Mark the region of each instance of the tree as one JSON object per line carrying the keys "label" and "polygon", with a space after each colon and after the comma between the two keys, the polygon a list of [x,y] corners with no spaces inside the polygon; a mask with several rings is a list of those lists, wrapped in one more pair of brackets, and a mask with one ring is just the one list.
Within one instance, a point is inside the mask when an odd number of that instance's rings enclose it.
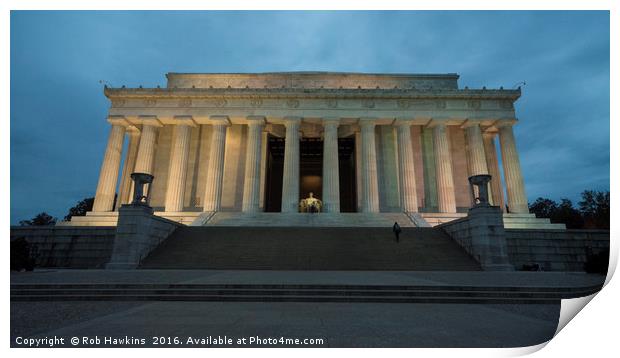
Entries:
{"label": "tree", "polygon": [[85,216],[87,211],[92,211],[94,200],[94,198],[85,198],[77,203],[74,207],[70,208],[68,213],[64,218],[65,221],[69,221],[72,217],[73,216]]}
{"label": "tree", "polygon": [[41,212],[43,213],[40,213],[30,220],[23,220],[19,222],[20,226],[46,226],[55,225],[57,218],[53,217],[45,212]]}
{"label": "tree", "polygon": [[572,202],[567,199],[562,199],[559,204],[551,199],[539,197],[535,202],[529,205],[529,210],[536,215],[537,218],[548,218],[553,223],[564,223],[568,229],[577,229],[583,227],[583,219],[580,212],[574,208]]}
{"label": "tree", "polygon": [[545,198],[539,197],[534,203],[529,205],[530,212],[535,214],[537,218],[551,218],[553,214],[557,209],[558,205],[555,201]]}
{"label": "tree", "polygon": [[581,214],[578,210],[573,207],[571,200],[567,199],[561,199],[561,203],[560,203],[555,211],[550,218],[552,223],[562,223],[566,224],[567,229],[579,229],[583,228],[584,224],[583,218]]}
{"label": "tree", "polygon": [[[94,202],[94,197],[89,197],[91,198],[86,198],[78,202],[74,207],[70,208],[68,214],[64,218],[65,221],[69,221],[72,216],[85,216],[87,211],[92,211],[93,206]],[[115,194],[113,203],[113,207],[116,207],[117,194]]]}
{"label": "tree", "polygon": [[586,229],[587,228],[610,229],[610,191],[602,192],[590,190],[585,190],[582,194],[582,199],[579,203],[579,209],[584,219]]}

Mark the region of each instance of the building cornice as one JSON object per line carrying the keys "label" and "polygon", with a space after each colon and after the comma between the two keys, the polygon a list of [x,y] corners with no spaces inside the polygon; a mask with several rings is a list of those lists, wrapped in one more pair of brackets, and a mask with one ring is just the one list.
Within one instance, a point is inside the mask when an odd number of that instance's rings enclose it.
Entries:
{"label": "building cornice", "polygon": [[515,90],[497,89],[408,89],[339,89],[327,88],[311,89],[289,88],[113,88],[105,87],[104,94],[110,99],[125,99],[140,98],[145,99],[150,98],[154,99],[181,98],[203,98],[207,99],[222,98],[272,98],[276,99],[299,98],[307,98],[362,99],[366,98],[387,99],[501,99],[515,101],[522,95],[520,89]]}

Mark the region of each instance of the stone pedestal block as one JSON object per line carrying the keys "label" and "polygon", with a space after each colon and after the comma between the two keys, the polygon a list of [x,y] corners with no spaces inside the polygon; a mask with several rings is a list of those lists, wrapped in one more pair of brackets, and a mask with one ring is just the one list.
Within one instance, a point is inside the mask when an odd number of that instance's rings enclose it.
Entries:
{"label": "stone pedestal block", "polygon": [[509,262],[505,231],[503,221],[503,214],[499,207],[493,206],[482,206],[469,209],[467,217],[452,221],[438,226],[442,229],[480,264],[482,269],[488,271],[510,271],[514,270],[513,266]]}
{"label": "stone pedestal block", "polygon": [[106,269],[133,269],[137,268],[142,260],[177,228],[182,225],[175,222],[153,215],[153,208],[141,205],[123,205],[119,210],[119,218],[110,262],[106,265]]}
{"label": "stone pedestal block", "polygon": [[467,217],[469,225],[468,229],[471,237],[471,250],[470,254],[479,262],[484,270],[497,271],[509,271],[514,270],[513,266],[509,263],[507,247],[503,221],[503,214],[500,208],[495,206],[470,208]]}

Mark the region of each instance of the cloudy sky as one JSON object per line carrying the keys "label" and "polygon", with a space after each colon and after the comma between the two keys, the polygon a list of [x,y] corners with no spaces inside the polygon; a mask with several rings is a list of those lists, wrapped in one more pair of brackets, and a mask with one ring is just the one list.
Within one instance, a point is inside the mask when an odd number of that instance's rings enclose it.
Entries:
{"label": "cloudy sky", "polygon": [[460,73],[460,87],[510,88],[522,81],[527,82],[516,108],[520,123],[515,129],[529,201],[541,196],[557,199],[566,197],[577,201],[583,189],[609,190],[609,16],[607,12],[59,12],[15,12],[11,13],[11,167],[11,223],[30,218],[44,210],[61,219],[78,200],[94,195],[109,128],[105,119],[108,103],[102,92],[101,79],[116,87],[165,86],[165,72],[348,71],[390,73]]}

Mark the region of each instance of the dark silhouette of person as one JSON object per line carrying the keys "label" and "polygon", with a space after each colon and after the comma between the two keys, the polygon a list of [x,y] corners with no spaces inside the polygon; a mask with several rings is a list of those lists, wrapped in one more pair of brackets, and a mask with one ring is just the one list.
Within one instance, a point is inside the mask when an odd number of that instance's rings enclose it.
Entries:
{"label": "dark silhouette of person", "polygon": [[397,222],[395,222],[392,229],[395,235],[397,243],[398,241],[399,243],[399,235],[401,232],[402,231],[401,228]]}

